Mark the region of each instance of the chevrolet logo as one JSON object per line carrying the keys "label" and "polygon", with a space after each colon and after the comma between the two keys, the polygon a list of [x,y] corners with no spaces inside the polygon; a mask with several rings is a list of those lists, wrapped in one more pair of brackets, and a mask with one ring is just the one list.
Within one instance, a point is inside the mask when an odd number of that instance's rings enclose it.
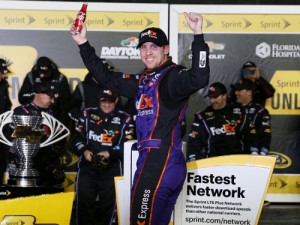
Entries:
{"label": "chevrolet logo", "polygon": [[223,43],[214,43],[213,41],[209,42],[210,41],[206,42],[208,45],[210,49],[210,52],[213,52],[215,50],[224,50],[225,46],[225,44]]}

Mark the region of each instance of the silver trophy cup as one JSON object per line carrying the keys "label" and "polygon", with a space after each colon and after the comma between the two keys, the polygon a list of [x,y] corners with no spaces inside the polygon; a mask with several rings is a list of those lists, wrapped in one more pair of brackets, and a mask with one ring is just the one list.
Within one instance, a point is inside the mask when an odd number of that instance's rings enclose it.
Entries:
{"label": "silver trophy cup", "polygon": [[42,132],[39,130],[42,124],[43,117],[39,116],[33,116],[15,115],[11,117],[15,128],[14,133],[11,135],[14,139],[12,143],[11,151],[17,155],[18,159],[18,167],[14,170],[10,171],[9,175],[11,180],[18,186],[35,186],[40,173],[33,168],[33,157],[36,155],[40,148],[40,139],[42,136]]}
{"label": "silver trophy cup", "polygon": [[[9,177],[8,184],[20,187],[33,187],[38,186],[37,182],[39,179],[39,173],[34,168],[33,158],[38,152],[43,150],[42,148],[52,144],[64,138],[70,134],[69,130],[60,122],[49,114],[42,112],[42,116],[33,116],[17,115],[13,115],[13,111],[9,111],[0,115],[0,142],[5,144],[11,146],[10,151],[18,156],[18,167],[14,169],[9,171]],[[14,123],[15,129],[12,135],[13,141],[11,142],[7,139],[3,133],[3,126],[10,123]],[[41,138],[43,134],[41,130],[42,125],[46,125],[50,129],[50,133],[45,141],[41,142]]]}

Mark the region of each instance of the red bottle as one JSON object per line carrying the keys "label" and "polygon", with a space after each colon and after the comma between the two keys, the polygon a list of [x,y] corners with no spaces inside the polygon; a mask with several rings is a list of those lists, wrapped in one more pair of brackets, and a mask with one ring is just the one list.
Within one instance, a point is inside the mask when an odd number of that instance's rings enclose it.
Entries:
{"label": "red bottle", "polygon": [[71,29],[70,29],[73,34],[76,34],[81,32],[82,28],[82,24],[85,22],[87,10],[88,3],[84,3],[82,6],[82,7],[78,13],[76,18],[72,25]]}

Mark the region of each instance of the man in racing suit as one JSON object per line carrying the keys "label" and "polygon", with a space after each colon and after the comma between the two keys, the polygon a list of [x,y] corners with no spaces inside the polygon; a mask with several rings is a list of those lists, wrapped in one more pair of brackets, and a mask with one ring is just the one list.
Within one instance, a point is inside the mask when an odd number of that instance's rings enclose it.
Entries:
{"label": "man in racing suit", "polygon": [[255,89],[255,85],[247,79],[243,78],[237,83],[234,86],[236,98],[238,103],[242,105],[242,107],[248,111],[250,122],[250,127],[255,130],[257,138],[257,144],[256,148],[252,147],[252,141],[249,137],[245,137],[245,145],[246,153],[256,155],[266,155],[269,153],[271,141],[271,117],[267,109],[260,104],[255,102],[253,98],[253,94]]}
{"label": "man in racing suit", "polygon": [[[116,108],[118,100],[117,95],[109,90],[103,89],[99,96],[99,107],[91,108],[86,108],[83,112],[76,127],[77,134],[74,138],[74,147],[80,157],[78,164],[79,168],[76,185],[77,200],[76,209],[76,225],[111,225],[115,215],[116,199],[115,194],[114,177],[122,175],[123,148],[124,142],[134,138],[134,127],[130,115]],[[98,194],[99,196],[99,207],[96,209],[95,203]],[[97,214],[97,220],[95,217]]]}
{"label": "man in racing suit", "polygon": [[82,32],[76,35],[72,34],[73,38],[79,46],[81,55],[85,64],[88,69],[100,83],[126,97],[136,98],[136,124],[139,155],[132,190],[131,213],[130,224],[159,225],[165,225],[169,223],[174,206],[183,186],[186,175],[186,163],[182,152],[181,127],[181,122],[184,116],[188,99],[191,94],[207,85],[209,78],[209,47],[204,41],[202,30],[202,16],[194,13],[184,13],[187,23],[195,35],[192,45],[193,58],[191,70],[175,64],[169,56],[169,42],[164,32],[158,28],[148,28],[139,33],[139,43],[136,47],[140,49],[141,58],[147,69],[139,76],[128,76],[128,74],[117,72],[110,72],[103,64],[100,58],[95,54],[95,50],[90,45],[86,37],[86,27],[84,26]]}
{"label": "man in racing suit", "polygon": [[249,123],[247,119],[247,115],[240,106],[227,103],[227,98],[228,96],[226,87],[221,82],[216,82],[211,84],[207,95],[210,101],[210,105],[204,111],[196,113],[189,136],[188,145],[188,154],[187,160],[192,161],[209,157],[233,154],[244,154],[243,141],[244,136],[249,136],[253,138],[253,144],[255,144],[255,135],[250,133],[249,127]]}

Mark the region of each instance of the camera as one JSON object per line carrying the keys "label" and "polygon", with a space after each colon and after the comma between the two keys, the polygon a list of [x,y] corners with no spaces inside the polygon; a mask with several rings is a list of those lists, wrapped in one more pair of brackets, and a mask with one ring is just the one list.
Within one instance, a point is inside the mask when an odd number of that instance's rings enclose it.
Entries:
{"label": "camera", "polygon": [[92,157],[92,162],[93,166],[97,167],[98,168],[103,169],[108,168],[110,163],[110,159],[102,155],[100,155],[94,154]]}
{"label": "camera", "polygon": [[255,74],[255,70],[247,69],[243,69],[242,73],[243,71],[243,76],[250,75],[254,75]]}

